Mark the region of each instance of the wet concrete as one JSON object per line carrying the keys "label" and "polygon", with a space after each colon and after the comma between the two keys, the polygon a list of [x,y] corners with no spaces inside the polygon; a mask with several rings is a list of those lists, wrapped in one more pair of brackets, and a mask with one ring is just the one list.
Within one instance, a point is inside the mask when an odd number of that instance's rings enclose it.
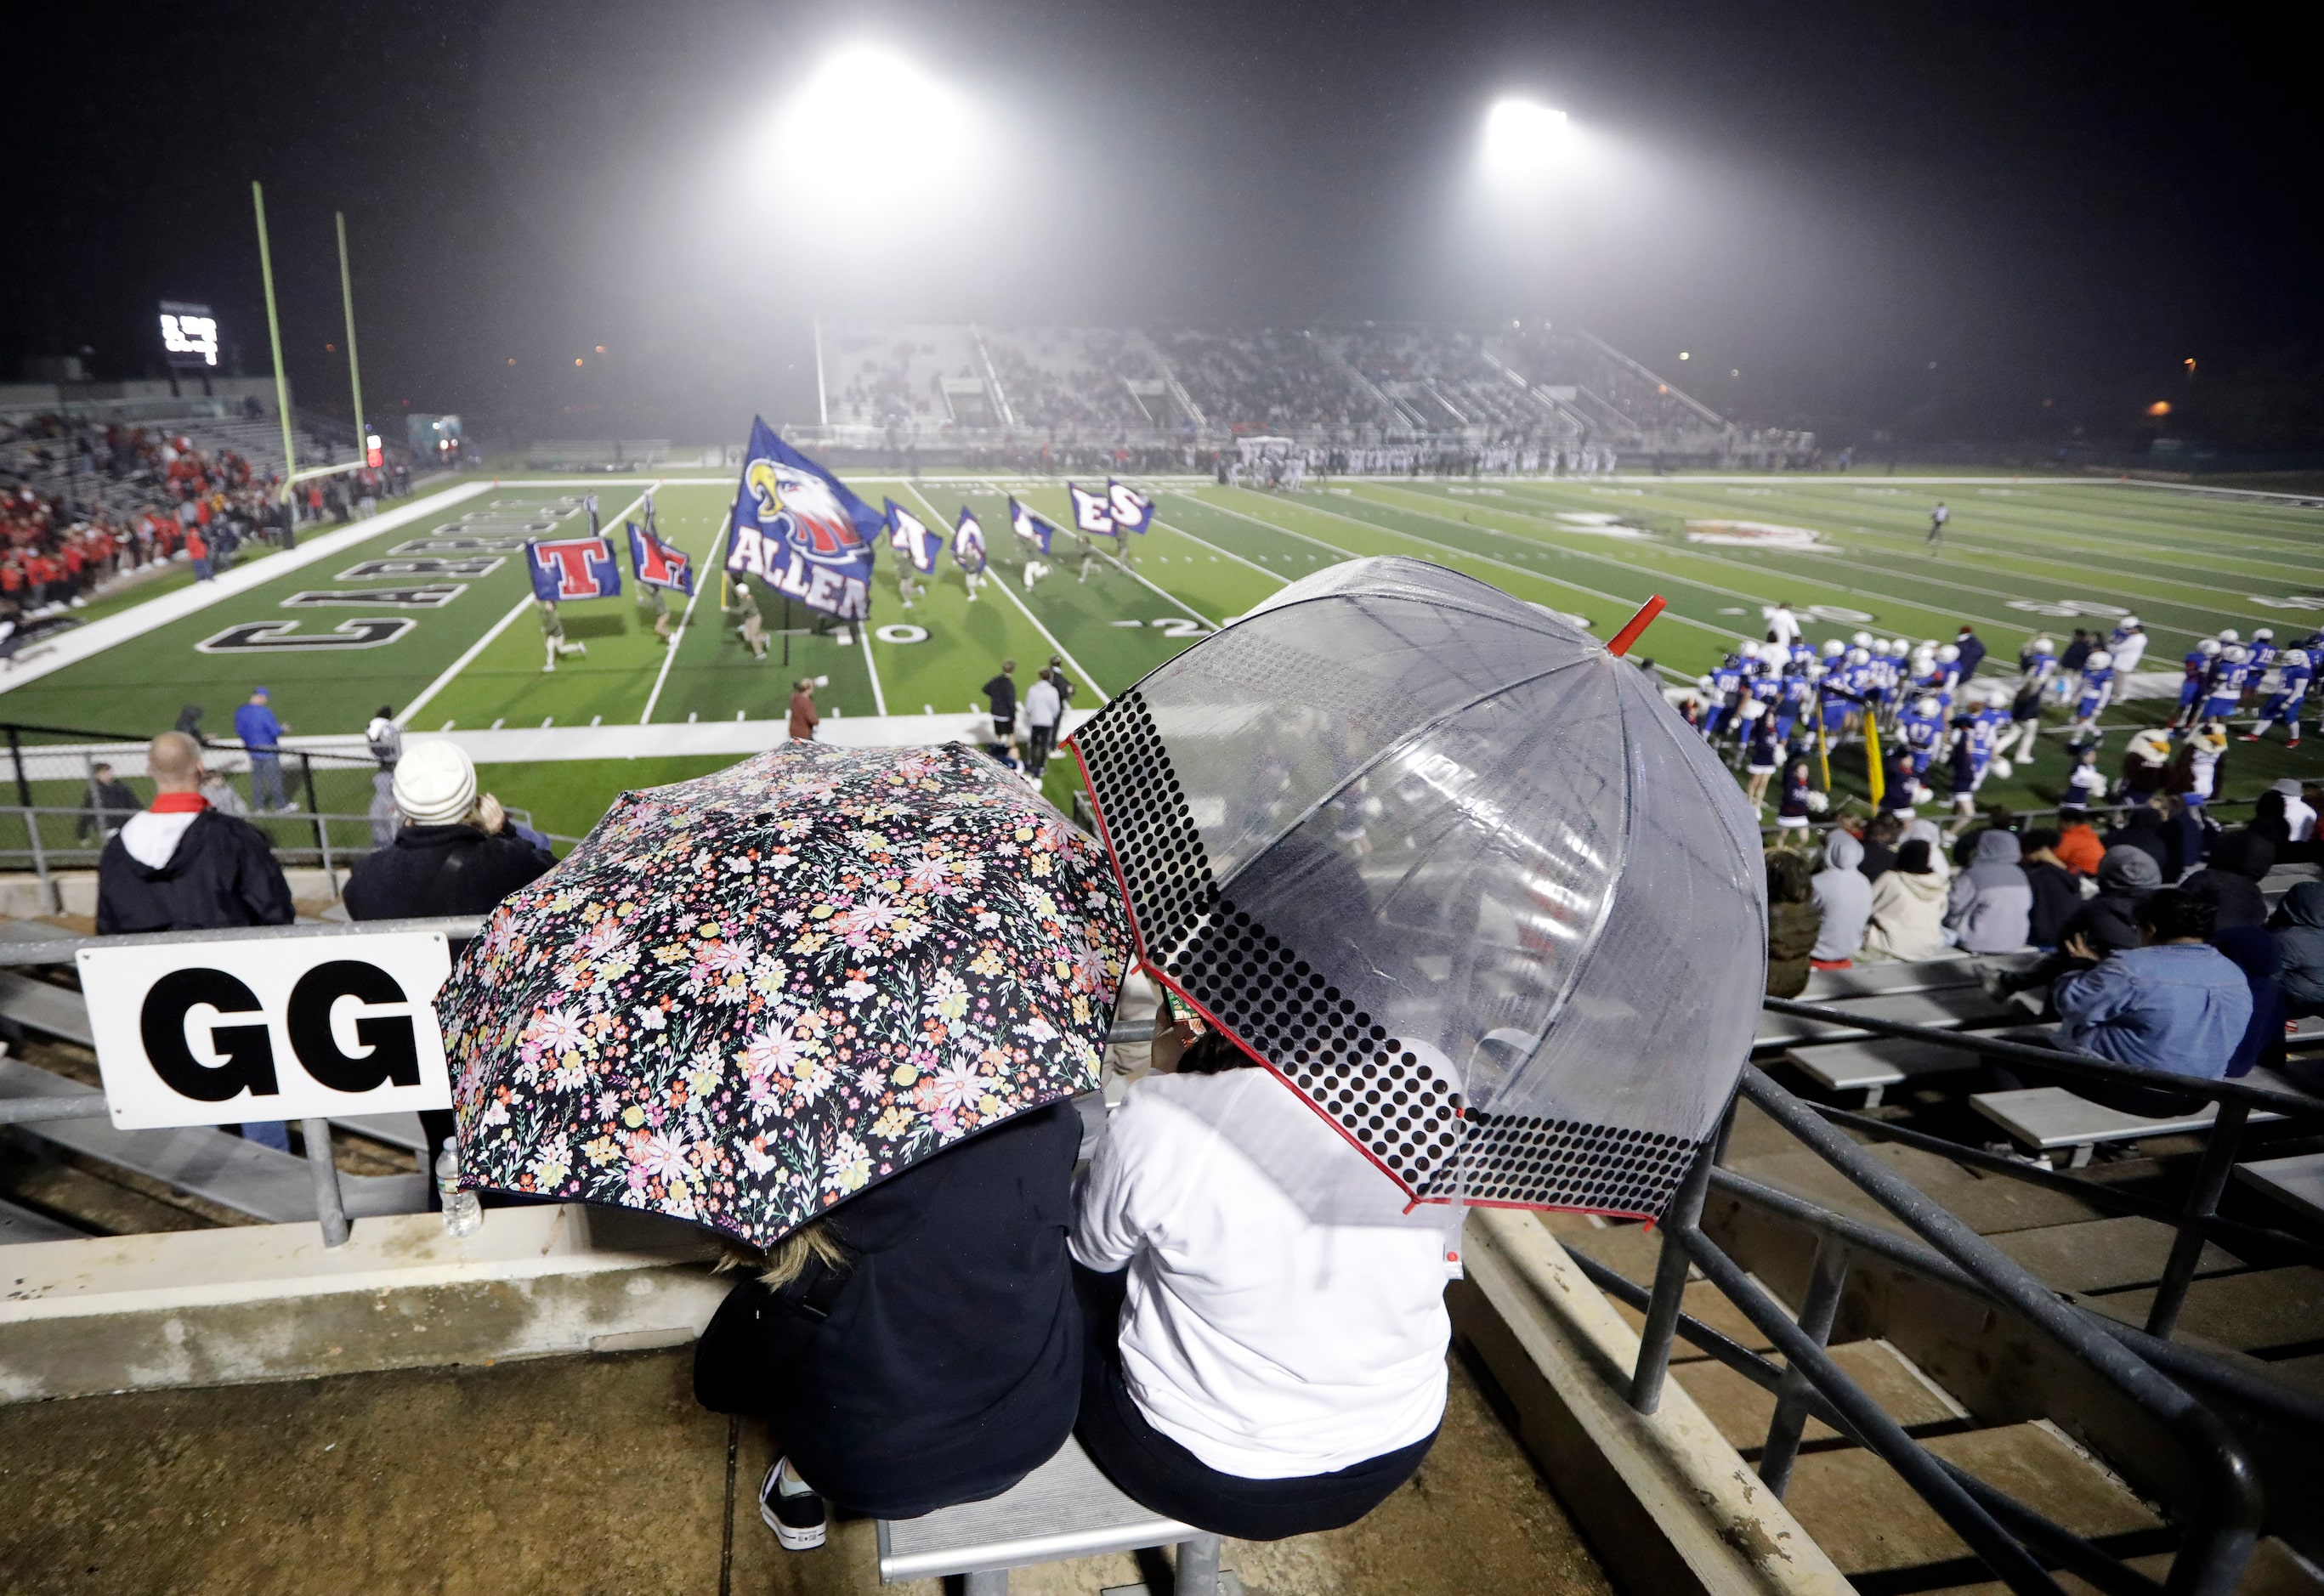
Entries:
{"label": "wet concrete", "polygon": [[[753,1492],[770,1459],[763,1432],[699,1410],[689,1395],[690,1349],[88,1398],[0,1407],[0,1594],[181,1592],[557,1592],[564,1596],[765,1592],[815,1596],[878,1590],[872,1525],[844,1521],[821,1553],[785,1554],[757,1519]],[[1228,1544],[1224,1561],[1254,1593],[1377,1592],[1388,1596],[1501,1591],[1596,1595],[1610,1589],[1576,1529],[1458,1363],[1443,1438],[1414,1481],[1365,1520],[1342,1531],[1271,1545]],[[1121,1555],[1019,1572],[1012,1588],[1035,1596],[1138,1583],[1139,1562]],[[896,1589],[934,1595],[934,1583]]]}

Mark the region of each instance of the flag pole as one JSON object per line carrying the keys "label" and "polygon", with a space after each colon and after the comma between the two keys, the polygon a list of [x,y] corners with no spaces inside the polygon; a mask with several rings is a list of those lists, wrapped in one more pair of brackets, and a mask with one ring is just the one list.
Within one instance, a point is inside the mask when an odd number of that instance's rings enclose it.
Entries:
{"label": "flag pole", "polygon": [[1877,717],[1868,707],[1865,717],[1868,776],[1868,787],[1871,801],[1877,810],[1885,798],[1885,776]]}
{"label": "flag pole", "polygon": [[282,497],[284,503],[290,503],[291,481],[295,472],[293,433],[287,374],[283,360],[262,186],[254,179],[252,186],[265,300],[285,457]]}
{"label": "flag pole", "polygon": [[355,328],[353,310],[350,266],[343,212],[335,212],[352,395],[355,429],[355,449],[364,465],[369,466],[368,433],[361,392]]}

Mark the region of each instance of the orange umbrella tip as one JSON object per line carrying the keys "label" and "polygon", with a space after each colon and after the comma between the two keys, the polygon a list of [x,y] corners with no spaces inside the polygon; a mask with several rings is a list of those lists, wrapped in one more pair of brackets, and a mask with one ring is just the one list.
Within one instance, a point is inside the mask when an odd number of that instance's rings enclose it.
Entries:
{"label": "orange umbrella tip", "polygon": [[1658,595],[1651,597],[1625,624],[1607,645],[1609,654],[1618,657],[1625,655],[1632,645],[1665,606],[1665,600]]}

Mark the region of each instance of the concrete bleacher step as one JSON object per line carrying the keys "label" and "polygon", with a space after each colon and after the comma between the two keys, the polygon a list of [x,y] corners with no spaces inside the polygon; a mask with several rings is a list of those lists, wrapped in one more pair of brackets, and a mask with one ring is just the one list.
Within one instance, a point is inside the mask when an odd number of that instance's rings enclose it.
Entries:
{"label": "concrete bleacher step", "polygon": [[[1796,1463],[1785,1504],[1847,1576],[1885,1576],[1893,1588],[1922,1589],[1977,1581],[1986,1572],[1954,1532],[1883,1460],[1858,1448],[1803,1452]],[[2162,1551],[2170,1531],[2144,1503],[2045,1424],[2027,1423],[1927,1438],[1926,1448],[2007,1493],[2068,1529],[2089,1537],[2120,1537],[2109,1549],[2142,1553]],[[1895,1579],[1905,1570],[1928,1570],[1927,1583]]]}
{"label": "concrete bleacher step", "polygon": [[[1938,1155],[1892,1144],[1872,1143],[1864,1149],[1932,1195],[1980,1234],[1997,1235],[2100,1218],[2103,1211],[2072,1195],[1968,1169]],[[1729,1160],[1735,1173],[1904,1235],[1908,1229],[1835,1168],[1810,1151],[1795,1151]]]}
{"label": "concrete bleacher step", "polygon": [[[1886,1342],[1860,1341],[1832,1345],[1829,1350],[1834,1361],[1898,1423],[1913,1432],[1960,1424],[1963,1416]],[[1755,1458],[1764,1444],[1775,1406],[1775,1395],[1723,1365],[1706,1359],[1674,1363],[1673,1373],[1730,1444],[1748,1458]],[[1803,1434],[1803,1444],[1812,1446],[1840,1440],[1836,1431],[1811,1417]]]}
{"label": "concrete bleacher step", "polygon": [[[2125,1215],[1996,1234],[1995,1245],[2054,1289],[2079,1294],[2112,1291],[2153,1285],[2160,1280],[2177,1234],[2172,1226],[2136,1215]],[[2215,1245],[2207,1243],[2197,1265],[2198,1278],[2241,1269],[2243,1262]]]}
{"label": "concrete bleacher step", "polygon": [[41,1213],[5,1200],[0,1200],[0,1247],[20,1243],[78,1239],[89,1233]]}
{"label": "concrete bleacher step", "polygon": [[[316,1216],[313,1178],[306,1158],[256,1144],[224,1131],[202,1127],[153,1130],[123,1130],[99,1117],[34,1122],[18,1129],[75,1152],[122,1167],[244,1214],[275,1222],[309,1222]],[[416,1213],[427,1209],[427,1181],[416,1171],[409,1176],[340,1176],[343,1199],[350,1217]],[[0,1098],[94,1094],[97,1089],[18,1060],[0,1058]]]}
{"label": "concrete bleacher step", "polygon": [[[2305,1353],[2324,1339],[2324,1269],[2301,1265],[2200,1278],[2190,1284],[2178,1324],[2181,1337],[2198,1338],[2240,1352],[2264,1353],[2268,1350],[2299,1348]],[[2155,1294],[2151,1288],[2087,1297],[2082,1305],[2135,1325],[2143,1325]]]}

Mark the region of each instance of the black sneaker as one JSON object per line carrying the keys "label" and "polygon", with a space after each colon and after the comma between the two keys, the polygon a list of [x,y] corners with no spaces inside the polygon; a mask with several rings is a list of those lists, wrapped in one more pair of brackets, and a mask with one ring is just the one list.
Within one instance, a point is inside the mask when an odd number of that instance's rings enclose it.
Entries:
{"label": "black sneaker", "polygon": [[782,1460],[778,1460],[763,1481],[759,1496],[760,1513],[763,1522],[775,1533],[781,1546],[788,1551],[800,1552],[820,1548],[825,1542],[827,1518],[824,1499],[813,1492],[788,1496],[778,1491]]}

